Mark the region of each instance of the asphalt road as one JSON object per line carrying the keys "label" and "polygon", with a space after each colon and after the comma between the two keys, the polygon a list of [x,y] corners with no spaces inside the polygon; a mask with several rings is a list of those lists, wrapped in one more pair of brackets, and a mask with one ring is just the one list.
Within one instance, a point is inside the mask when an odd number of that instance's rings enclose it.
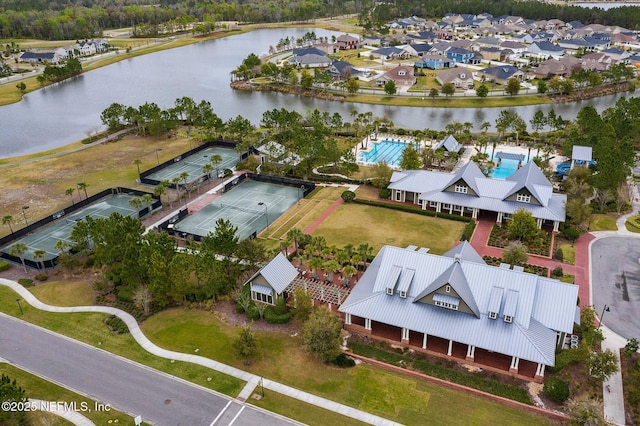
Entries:
{"label": "asphalt road", "polygon": [[97,401],[134,416],[140,414],[145,422],[161,425],[257,425],[291,425],[295,422],[256,409],[232,399],[142,365],[124,359],[104,351],[0,313],[0,357],[18,366],[92,398]]}
{"label": "asphalt road", "polygon": [[628,338],[640,338],[640,239],[631,237],[608,237],[595,240],[592,245],[591,254],[592,301],[598,315],[600,317],[606,304],[609,308],[609,312],[605,312],[602,319],[604,324],[619,335]]}

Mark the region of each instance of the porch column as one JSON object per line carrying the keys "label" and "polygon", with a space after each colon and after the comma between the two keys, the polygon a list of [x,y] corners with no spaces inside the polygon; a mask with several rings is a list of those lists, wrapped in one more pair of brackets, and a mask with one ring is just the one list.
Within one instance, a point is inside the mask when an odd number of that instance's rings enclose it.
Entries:
{"label": "porch column", "polygon": [[422,200],[420,201],[421,207],[424,211],[425,210],[427,209],[427,204],[429,203],[425,200]]}
{"label": "porch column", "polygon": [[466,357],[466,361],[472,362],[474,361],[475,351],[476,347],[473,345],[468,345],[468,347]]}
{"label": "porch column", "polygon": [[345,323],[346,325],[350,325],[352,324],[351,319],[351,315],[350,313],[346,313],[345,316]]}
{"label": "porch column", "polygon": [[447,350],[447,355],[450,356],[452,355],[452,348],[453,340],[449,340],[448,351]]}
{"label": "porch column", "polygon": [[544,377],[545,365],[541,363],[538,363],[538,366],[536,370],[536,374],[535,375],[540,377],[540,378]]}
{"label": "porch column", "polygon": [[404,327],[402,329],[401,341],[408,343],[409,339],[409,334],[410,336],[409,329]]}
{"label": "porch column", "polygon": [[496,223],[501,224],[502,224],[503,214],[502,212],[498,212],[497,216]]}
{"label": "porch column", "polygon": [[424,333],[423,338],[422,348],[425,349],[427,348],[427,333]]}
{"label": "porch column", "polygon": [[441,204],[439,201],[436,206],[436,212],[439,213],[441,212]]}
{"label": "porch column", "polygon": [[553,230],[553,232],[558,232],[559,230],[559,226],[560,222],[558,221],[554,221]]}
{"label": "porch column", "polygon": [[369,331],[373,330],[372,329],[371,319],[369,318],[365,318],[365,329]]}
{"label": "porch column", "polygon": [[476,219],[478,218],[478,214],[479,210],[478,208],[473,208],[472,215],[472,219]]}
{"label": "porch column", "polygon": [[448,204],[450,205],[449,210],[449,214],[453,214],[453,204]]}
{"label": "porch column", "polygon": [[510,367],[509,372],[512,373],[518,373],[519,359],[518,357],[513,356],[512,358]]}
{"label": "porch column", "polygon": [[461,206],[461,211],[460,215],[463,216],[464,216],[465,208],[464,206]]}
{"label": "porch column", "polygon": [[419,193],[415,192],[414,193],[414,204],[420,204],[419,195]]}
{"label": "porch column", "polygon": [[541,229],[542,227],[543,219],[539,218],[537,220],[537,225],[538,229]]}

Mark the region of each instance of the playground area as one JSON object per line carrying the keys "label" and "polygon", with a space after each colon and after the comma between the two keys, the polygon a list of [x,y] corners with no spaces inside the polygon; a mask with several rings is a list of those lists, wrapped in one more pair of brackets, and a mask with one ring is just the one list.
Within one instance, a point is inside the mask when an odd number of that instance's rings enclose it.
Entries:
{"label": "playground area", "polygon": [[[50,267],[54,265],[55,261],[62,251],[57,241],[62,241],[67,244],[66,251],[74,243],[69,239],[73,228],[77,223],[90,216],[95,219],[108,217],[113,213],[117,212],[125,216],[136,216],[139,212],[128,203],[137,196],[128,194],[115,194],[103,198],[73,213],[67,214],[62,211],[54,215],[54,221],[37,229],[7,246],[2,249],[2,257],[12,260],[19,260],[10,255],[11,247],[17,243],[22,243],[27,246],[27,250],[23,255],[26,264],[35,267],[41,262]],[[36,257],[34,253],[39,250],[45,250],[44,257]]]}
{"label": "playground area", "polygon": [[231,189],[213,202],[169,227],[169,231],[181,237],[193,236],[197,240],[215,231],[216,223],[221,218],[229,221],[238,228],[237,233],[240,239],[253,238],[265,229],[296,203],[304,196],[304,188],[246,179]]}
{"label": "playground area", "polygon": [[[232,169],[240,160],[240,154],[233,149],[217,147],[209,147],[187,156],[176,157],[173,161],[168,163],[162,167],[149,174],[142,174],[146,180],[161,182],[166,181],[173,182],[174,179],[178,179],[182,183],[190,184],[207,175],[202,168],[209,163],[212,167],[211,176],[217,176],[222,174],[225,169]],[[219,161],[214,161],[216,155],[219,156]],[[183,177],[186,172],[186,179]]]}

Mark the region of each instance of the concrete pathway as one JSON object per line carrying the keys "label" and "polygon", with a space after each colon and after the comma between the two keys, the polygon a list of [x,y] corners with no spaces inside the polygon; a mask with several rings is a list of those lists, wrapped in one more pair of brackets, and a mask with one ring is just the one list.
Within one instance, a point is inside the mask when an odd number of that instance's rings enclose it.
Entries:
{"label": "concrete pathway", "polygon": [[[603,383],[603,395],[604,415],[606,420],[617,425],[624,426],[626,422],[625,419],[625,412],[623,388],[620,360],[618,357],[618,364],[619,370]],[[603,335],[605,338],[601,345],[601,350],[610,349],[619,357],[620,353],[620,349],[626,345],[626,339],[618,335],[603,325],[601,328]]]}
{"label": "concrete pathway", "polygon": [[71,407],[65,410],[64,406],[55,404],[57,402],[37,400],[37,399],[29,398],[30,408],[51,413],[63,418],[77,426],[96,426],[91,420],[80,413],[79,411],[71,409]]}
{"label": "concrete pathway", "polygon": [[38,309],[50,312],[70,313],[79,312],[99,312],[117,316],[127,325],[133,338],[148,352],[163,358],[197,364],[248,382],[236,398],[243,403],[250,396],[261,381],[264,388],[343,415],[373,425],[394,426],[399,424],[383,418],[300,390],[244,371],[201,356],[188,354],[167,350],[153,344],[143,333],[134,317],[127,313],[116,308],[99,306],[63,307],[47,305],[39,300],[25,288],[16,282],[11,280],[0,278],[0,285],[4,285],[14,290],[26,302]]}

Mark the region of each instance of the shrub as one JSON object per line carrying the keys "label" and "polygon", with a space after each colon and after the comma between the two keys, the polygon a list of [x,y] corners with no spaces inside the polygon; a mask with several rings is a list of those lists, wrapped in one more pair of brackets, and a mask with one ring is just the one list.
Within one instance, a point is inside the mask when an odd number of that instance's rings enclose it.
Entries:
{"label": "shrub", "polygon": [[39,281],[45,281],[48,279],[48,275],[46,273],[42,272],[35,275],[35,279]]}
{"label": "shrub", "polygon": [[389,198],[391,194],[391,191],[388,189],[385,188],[380,190],[378,195],[380,199],[389,199]]}
{"label": "shrub", "polygon": [[274,308],[273,309],[275,314],[279,315],[283,315],[288,313],[289,312],[289,308],[287,307],[286,302],[282,296],[278,296],[276,299]]}
{"label": "shrub", "polygon": [[555,250],[554,257],[555,259],[561,261],[563,261],[563,252],[562,248],[558,248]]}
{"label": "shrub", "polygon": [[[264,318],[267,323],[272,324],[284,324],[289,322],[293,316],[294,312],[285,312],[284,314],[280,314],[276,313],[276,308],[272,306],[268,306],[264,312]],[[259,314],[256,309],[258,316],[259,318]]]}
{"label": "shrub", "polygon": [[224,176],[227,177],[233,174],[233,171],[232,170],[227,168],[227,169],[224,170]]}
{"label": "shrub", "polygon": [[547,380],[546,381],[543,388],[543,391],[548,398],[556,402],[560,403],[566,400],[569,396],[569,388],[568,384],[564,381],[556,377],[552,377]]}
{"label": "shrub", "polygon": [[333,365],[334,364],[341,368],[347,368],[355,366],[355,361],[351,358],[347,356],[343,353],[342,353],[333,361]]}
{"label": "shrub", "polygon": [[1,261],[0,259],[0,272],[8,270],[10,268],[10,264],[6,261]]}
{"label": "shrub", "polygon": [[440,213],[430,210],[424,210],[418,207],[400,204],[393,204],[385,202],[360,199],[356,198],[353,202],[357,204],[367,205],[387,208],[395,210],[418,214],[433,217],[437,217],[462,222],[472,222],[471,218],[454,214]]}
{"label": "shrub", "polygon": [[342,200],[346,203],[352,202],[355,199],[356,195],[353,191],[347,190],[348,191],[344,191],[341,195]]}
{"label": "shrub", "polygon": [[552,274],[553,277],[562,277],[563,275],[563,270],[562,266],[557,266],[557,267],[553,269]]}
{"label": "shrub", "polygon": [[20,278],[19,280],[18,278],[18,283],[22,285],[24,287],[29,287],[33,286],[33,280],[28,278]]}
{"label": "shrub", "polygon": [[256,306],[255,305],[251,305],[251,306],[247,312],[247,315],[250,321],[256,321],[260,319],[260,314]]}
{"label": "shrub", "polygon": [[475,229],[476,224],[475,221],[471,221],[469,222],[468,222],[463,231],[462,235],[460,239],[462,241],[470,241],[472,236]]}
{"label": "shrub", "polygon": [[127,326],[119,317],[115,315],[111,315],[106,319],[105,323],[110,330],[115,334],[125,334],[129,332],[129,330]]}

